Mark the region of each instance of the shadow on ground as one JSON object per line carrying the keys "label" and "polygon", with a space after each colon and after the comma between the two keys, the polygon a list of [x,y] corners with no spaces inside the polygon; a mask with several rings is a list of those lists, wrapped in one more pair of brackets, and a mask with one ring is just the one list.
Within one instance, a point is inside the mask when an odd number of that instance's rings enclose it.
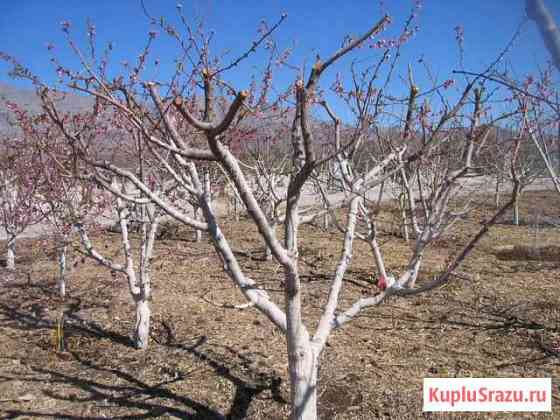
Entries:
{"label": "shadow on ground", "polygon": [[[100,419],[109,417],[116,419],[139,419],[165,416],[194,419],[237,419],[246,418],[252,401],[265,391],[277,402],[286,403],[280,393],[281,378],[253,370],[247,375],[255,380],[248,380],[235,373],[239,369],[235,362],[229,363],[217,357],[205,336],[195,337],[190,343],[178,342],[171,328],[164,322],[157,337],[153,336],[152,352],[172,353],[178,358],[190,356],[201,365],[214,371],[215,375],[230,383],[234,388],[234,395],[229,408],[225,414],[209,407],[205,404],[171,390],[171,386],[190,379],[191,372],[171,371],[162,370],[161,381],[157,382],[141,380],[136,372],[124,363],[122,367],[108,365],[99,357],[80,348],[54,353],[56,358],[73,365],[71,369],[49,368],[37,361],[27,362],[27,372],[15,375],[0,373],[0,382],[16,381],[23,384],[26,389],[31,389],[56,402],[55,407],[64,407],[68,409],[34,411],[19,409],[6,409],[0,406],[0,412],[4,418]],[[20,339],[25,335],[30,344],[42,347],[45,359],[53,354],[53,349],[36,337],[48,336],[57,325],[45,309],[46,302],[25,305],[0,302],[0,329],[16,331]],[[80,317],[82,302],[76,297],[64,306],[65,335],[68,340],[108,340],[116,353],[133,355],[148,363],[148,357],[133,348],[131,339],[123,333],[105,328],[99,324]],[[32,295],[43,295],[45,299],[53,298],[53,287],[25,284],[6,284],[5,288],[20,289]],[[222,346],[227,353],[236,354],[232,361],[243,357],[230,347]],[[119,411],[135,414],[118,415]]]}

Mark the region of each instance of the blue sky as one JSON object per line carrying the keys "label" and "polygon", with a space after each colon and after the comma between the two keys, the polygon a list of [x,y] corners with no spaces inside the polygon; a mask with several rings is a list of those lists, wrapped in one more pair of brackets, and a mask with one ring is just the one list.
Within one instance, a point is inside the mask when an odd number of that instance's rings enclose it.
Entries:
{"label": "blue sky", "polygon": [[[232,0],[184,0],[183,9],[189,15],[204,16],[206,27],[216,31],[215,53],[231,49],[231,57],[244,51],[256,37],[256,29],[262,18],[274,23],[284,11],[289,14],[276,36],[279,46],[296,46],[291,60],[292,64],[312,63],[317,52],[324,58],[339,46],[345,35],[359,34],[366,30],[386,12],[393,17],[393,23],[383,38],[398,33],[414,4],[412,0],[365,1],[271,0],[250,1]],[[54,73],[49,65],[50,54],[45,45],[51,41],[56,47],[56,53],[65,63],[72,64],[76,62],[66,47],[59,23],[64,20],[72,21],[72,32],[78,41],[85,40],[86,17],[95,24],[100,43],[111,41],[115,42],[116,61],[135,58],[144,44],[150,25],[142,10],[139,0],[98,0],[94,1],[72,0],[1,0],[0,5],[0,49],[14,56],[46,81],[54,80]],[[451,78],[451,70],[459,68],[458,51],[454,29],[458,24],[464,27],[465,69],[481,71],[492,61],[512,36],[524,15],[524,0],[423,0],[418,22],[421,31],[403,50],[398,74],[405,75],[407,64],[417,64],[421,57],[441,80]],[[507,59],[513,70],[521,77],[543,65],[548,57],[533,22],[528,22]],[[145,0],[146,7],[152,15],[174,19],[176,0]],[[259,62],[259,56],[255,56],[229,75],[229,79],[241,89],[249,82],[247,76]],[[171,68],[174,51],[165,37],[159,36],[155,52],[162,63],[162,70]],[[560,1],[546,0],[547,5],[557,20],[560,19]],[[0,62],[0,81],[23,85],[8,78],[6,65]],[[417,79],[422,86],[428,84],[421,66],[417,66]],[[361,57],[369,56],[373,59],[379,55],[379,50],[371,49],[359,52]],[[281,84],[296,75],[284,74],[280,79]],[[337,68],[328,76],[332,79]]]}

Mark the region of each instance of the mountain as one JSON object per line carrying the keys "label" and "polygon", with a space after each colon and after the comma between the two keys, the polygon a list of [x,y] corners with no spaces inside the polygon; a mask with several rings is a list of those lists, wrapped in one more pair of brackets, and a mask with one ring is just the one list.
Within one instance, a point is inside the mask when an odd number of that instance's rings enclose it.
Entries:
{"label": "mountain", "polygon": [[[34,90],[21,88],[0,81],[0,133],[9,133],[15,130],[9,124],[10,118],[10,114],[5,105],[6,101],[15,103],[29,112],[33,113],[37,113],[42,110],[40,98],[37,95]],[[59,106],[60,110],[65,112],[70,111],[81,111],[85,110],[92,105],[93,100],[89,97],[72,94],[67,94],[64,99],[60,102]]]}

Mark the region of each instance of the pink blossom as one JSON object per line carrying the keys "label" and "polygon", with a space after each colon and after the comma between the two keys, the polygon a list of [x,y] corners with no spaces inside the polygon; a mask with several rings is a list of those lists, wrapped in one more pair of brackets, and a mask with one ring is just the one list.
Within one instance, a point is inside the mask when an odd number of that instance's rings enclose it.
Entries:
{"label": "pink blossom", "polygon": [[447,89],[451,87],[455,84],[455,80],[453,79],[447,79],[443,84],[444,89]]}
{"label": "pink blossom", "polygon": [[464,27],[461,25],[459,25],[455,27],[454,30],[456,34],[456,40],[461,44],[463,43],[464,39]]}
{"label": "pink blossom", "polygon": [[61,22],[61,27],[64,32],[68,33],[71,26],[71,22],[66,20],[65,20]]}

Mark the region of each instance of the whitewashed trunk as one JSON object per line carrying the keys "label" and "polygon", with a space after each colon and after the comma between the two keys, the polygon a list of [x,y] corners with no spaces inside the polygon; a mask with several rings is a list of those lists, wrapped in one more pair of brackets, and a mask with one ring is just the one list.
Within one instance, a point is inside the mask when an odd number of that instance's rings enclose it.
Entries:
{"label": "whitewashed trunk", "polygon": [[495,192],[495,208],[498,209],[500,205],[500,185],[501,183],[499,178],[496,179]]}
{"label": "whitewashed trunk", "polygon": [[[272,261],[273,257],[272,251],[269,246],[265,244],[265,257],[266,261]],[[271,229],[274,230],[276,229],[276,224],[273,222],[271,222]]]}
{"label": "whitewashed trunk", "polygon": [[374,255],[374,258],[376,266],[377,266],[380,277],[387,278],[387,275],[383,259],[380,248],[375,238],[369,241],[369,244]]}
{"label": "whitewashed trunk", "polygon": [[211,188],[210,175],[208,171],[206,171],[203,176],[204,182],[204,191],[208,198],[209,205],[212,205],[212,192]]}
{"label": "whitewashed trunk", "polygon": [[136,348],[143,350],[147,349],[149,343],[150,325],[151,310],[149,304],[148,299],[143,296],[139,296],[135,301],[136,305],[136,320],[134,336],[134,343]]}
{"label": "whitewashed trunk", "polygon": [[[204,192],[207,198],[210,206],[212,202],[212,193],[211,189],[210,176],[206,170],[203,175],[203,184]],[[194,211],[194,215],[195,219],[203,221],[203,217],[200,206],[195,206]],[[201,242],[202,238],[202,231],[197,229],[195,232],[195,242]]]}
{"label": "whitewashed trunk", "polygon": [[11,271],[15,270],[16,245],[16,238],[10,235],[7,243],[6,264],[6,268]]}
{"label": "whitewashed trunk", "polygon": [[312,350],[311,345],[309,345],[299,347],[296,351],[289,355],[289,365],[291,385],[292,402],[291,413],[291,420],[317,420],[317,385],[318,361]]}
{"label": "whitewashed trunk", "polygon": [[325,230],[328,230],[330,226],[330,216],[328,212],[326,212],[323,216],[323,226]]}
{"label": "whitewashed trunk", "polygon": [[416,280],[417,280],[421,264],[422,264],[423,256],[423,252],[420,253],[420,254],[416,256],[416,259],[413,265],[410,273],[411,279],[409,285],[410,288],[414,288],[416,284]]}
{"label": "whitewashed trunk", "polygon": [[[198,229],[196,229],[195,232],[195,242],[200,242],[202,239],[202,231]],[[200,220],[200,208],[198,207],[197,206],[194,210],[194,217],[196,220]]]}
{"label": "whitewashed trunk", "polygon": [[520,225],[519,224],[519,200],[516,200],[514,204],[513,213],[513,224],[516,226]]}
{"label": "whitewashed trunk", "polygon": [[[317,392],[316,387],[317,383],[318,355],[314,352],[307,329],[303,323],[301,308],[301,286],[298,274],[288,268],[286,275],[286,305],[288,365],[291,391],[291,420],[317,420]],[[288,236],[287,244],[291,249],[295,249],[297,229],[286,228]],[[297,225],[297,215],[293,218],[296,219],[294,225]]]}
{"label": "whitewashed trunk", "polygon": [[64,298],[66,295],[66,282],[67,260],[67,246],[65,245],[58,249],[58,251],[59,276],[58,277],[58,286],[60,297]]}
{"label": "whitewashed trunk", "polygon": [[403,205],[401,208],[401,215],[402,231],[402,235],[405,242],[409,242],[409,236],[408,223],[406,211],[406,207]]}

